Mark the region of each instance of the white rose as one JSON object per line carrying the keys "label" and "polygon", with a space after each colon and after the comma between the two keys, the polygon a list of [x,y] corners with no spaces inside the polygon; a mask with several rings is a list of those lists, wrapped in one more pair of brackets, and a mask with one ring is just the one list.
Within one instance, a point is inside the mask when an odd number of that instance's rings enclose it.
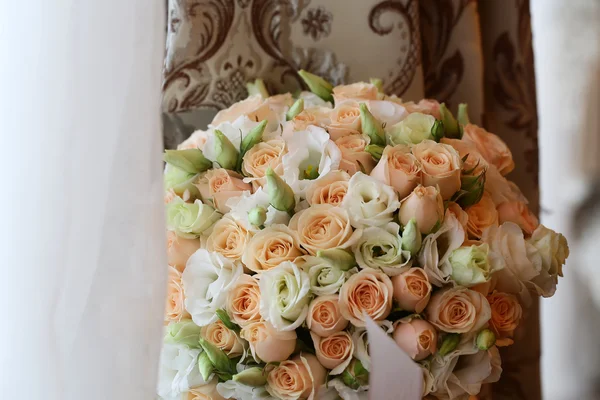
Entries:
{"label": "white rose", "polygon": [[540,224],[526,242],[531,245],[538,251],[530,255],[530,258],[540,272],[538,276],[532,279],[531,282],[538,295],[549,297],[554,294],[559,276],[563,277],[562,268],[569,254],[569,248],[566,239],[563,235],[552,230]]}
{"label": "white rose", "polygon": [[305,256],[305,261],[302,265],[302,269],[308,274],[311,292],[318,296],[329,295],[337,293],[348,277],[357,272],[356,268],[346,271],[330,263],[322,258],[313,256]]}
{"label": "white rose", "polygon": [[425,140],[433,139],[431,130],[436,120],[433,116],[427,114],[417,113],[412,113],[398,123],[389,128],[387,134],[389,142],[394,145],[403,144],[417,144]]}
{"label": "white rose", "polygon": [[349,182],[348,190],[341,206],[347,209],[353,226],[358,229],[373,226],[382,226],[393,220],[393,215],[399,208],[400,202],[394,189],[390,186],[384,184],[369,176],[359,172],[352,176]]}
{"label": "white rose", "polygon": [[412,264],[410,252],[401,250],[401,242],[402,238],[399,234],[400,226],[395,223],[389,223],[382,227],[371,227],[364,229],[361,237],[353,249],[358,265],[362,268],[369,268],[380,269],[389,276],[393,276],[398,275],[409,269]]}
{"label": "white rose", "polygon": [[186,392],[191,388],[205,383],[197,366],[198,357],[202,350],[192,349],[184,345],[168,344],[164,343],[161,352],[157,393],[162,399],[178,399],[182,392]]}
{"label": "white rose", "polygon": [[318,179],[324,176],[330,171],[339,169],[339,165],[341,160],[341,152],[337,146],[331,141],[328,132],[317,126],[310,125],[305,130],[292,132],[288,135],[284,135],[284,139],[288,146],[288,153],[282,157],[282,163],[284,167],[283,179],[291,186],[295,193],[303,193],[306,188],[311,182],[312,179]]}
{"label": "white rose", "polygon": [[262,188],[258,188],[254,193],[246,192],[239,196],[230,198],[226,204],[230,209],[229,215],[232,217],[245,229],[252,232],[256,232],[260,231],[259,227],[255,226],[251,224],[248,217],[250,210],[258,207],[262,207],[267,210],[267,218],[264,224],[265,227],[275,224],[282,224],[287,225],[291,216],[286,212],[277,210],[270,205],[270,199],[268,193]]}
{"label": "white rose", "polygon": [[459,248],[463,243],[465,239],[465,233],[463,227],[452,212],[447,211],[445,217],[444,221],[441,226],[437,231],[426,236],[423,241],[421,249],[418,256],[419,265],[422,265],[431,283],[437,286],[444,286],[450,279],[452,272],[452,267],[449,261],[449,258],[453,251]]}
{"label": "white rose", "polygon": [[241,263],[232,261],[217,253],[211,253],[204,249],[198,249],[189,259],[182,276],[185,298],[185,307],[195,323],[199,326],[205,326],[217,320],[216,311],[225,307],[228,291],[234,284],[243,271]]}
{"label": "white rose", "polygon": [[269,321],[278,330],[293,330],[300,326],[306,318],[308,313],[308,307],[311,297],[309,276],[294,263],[287,261],[272,269],[262,272],[259,282],[259,287],[261,292],[260,309],[261,314],[265,320]]}

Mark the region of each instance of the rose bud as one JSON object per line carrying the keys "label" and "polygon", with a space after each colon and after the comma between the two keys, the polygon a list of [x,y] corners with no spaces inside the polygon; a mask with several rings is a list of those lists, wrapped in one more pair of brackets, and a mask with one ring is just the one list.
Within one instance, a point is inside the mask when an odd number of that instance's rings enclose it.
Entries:
{"label": "rose bud", "polygon": [[318,76],[303,70],[297,72],[312,92],[318,96],[325,101],[333,102],[332,92],[333,88],[333,85],[324,79]]}
{"label": "rose bud", "polygon": [[237,164],[239,156],[239,152],[227,137],[219,130],[215,130],[215,146],[214,151],[216,155],[216,161],[222,168],[230,170],[234,170]]}
{"label": "rose bud", "polygon": [[422,236],[419,230],[414,218],[409,221],[409,222],[404,228],[402,235],[401,245],[402,249],[410,252],[413,256],[417,254],[421,247],[422,243]]}
{"label": "rose bud", "polygon": [[426,187],[419,184],[408,197],[401,202],[399,216],[401,224],[405,226],[409,224],[410,220],[414,218],[418,228],[422,234],[428,234],[443,220],[444,214],[444,207],[442,198],[436,187]]}
{"label": "rose bud", "polygon": [[487,350],[494,345],[496,341],[496,337],[493,331],[489,329],[485,329],[478,333],[476,340],[476,345],[478,349],[483,350]]}
{"label": "rose bud", "polygon": [[431,295],[432,287],[423,269],[419,268],[412,268],[407,271],[391,278],[394,290],[394,298],[400,307],[404,310],[419,313],[421,313],[427,305]]}
{"label": "rose bud", "polygon": [[253,367],[246,369],[233,376],[232,380],[245,385],[254,387],[258,387],[262,386],[266,384],[266,375],[262,368],[256,367]]}
{"label": "rose bud", "polygon": [[403,323],[399,323],[394,329],[393,337],[397,344],[412,358],[416,361],[422,360],[435,352],[437,345],[437,333],[435,328],[427,321],[416,318],[409,322]]}
{"label": "rose bud", "polygon": [[248,219],[250,223],[254,226],[258,227],[262,227],[264,224],[267,218],[267,211],[264,207],[258,206],[251,209],[248,213]]}
{"label": "rose bud", "polygon": [[359,105],[360,111],[360,116],[362,131],[363,134],[367,135],[370,139],[370,144],[382,146],[385,146],[386,142],[385,137],[385,133],[381,123],[371,114],[364,102]]}
{"label": "rose bud", "polygon": [[270,362],[276,362],[286,360],[295,351],[297,335],[295,331],[278,331],[269,323],[265,321],[254,322],[241,329],[240,336],[249,342],[252,356],[267,363]]}
{"label": "rose bud", "polygon": [[322,337],[327,337],[333,334],[341,331],[345,329],[349,322],[341,315],[339,305],[338,297],[337,293],[332,295],[324,295],[313,299],[309,307],[308,315],[306,320],[308,328],[319,336]]}
{"label": "rose bud", "polygon": [[304,110],[304,99],[300,98],[295,101],[295,102],[289,109],[286,114],[286,121],[288,121],[292,120],[300,113]]}
{"label": "rose bud", "polygon": [[266,174],[267,184],[267,188],[270,200],[270,204],[276,209],[280,211],[285,211],[291,214],[296,206],[294,193],[290,186],[280,177],[274,172],[272,168],[268,168]]}

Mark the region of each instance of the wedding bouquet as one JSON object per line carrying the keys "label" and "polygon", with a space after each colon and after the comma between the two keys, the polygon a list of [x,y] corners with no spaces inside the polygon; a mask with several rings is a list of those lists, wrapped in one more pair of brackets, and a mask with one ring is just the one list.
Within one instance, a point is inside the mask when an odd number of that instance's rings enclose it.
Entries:
{"label": "wedding bouquet", "polygon": [[564,236],[539,224],[517,186],[503,177],[515,168],[509,148],[495,135],[469,122],[466,105],[460,105],[456,117],[444,105],[432,100],[409,102],[382,93],[380,80],[334,87],[320,77],[299,71],[311,92],[269,96],[260,81],[249,85],[250,97],[218,113],[206,131],[198,130],[175,150],[165,151],[165,173],[169,282],[158,396],[163,399],[368,399],[371,363],[369,339],[365,327],[368,318],[374,320],[422,370],[424,399],[465,399],[480,392],[482,384],[497,381],[501,374],[500,346],[509,346],[532,296],[552,296],[569,250]]}

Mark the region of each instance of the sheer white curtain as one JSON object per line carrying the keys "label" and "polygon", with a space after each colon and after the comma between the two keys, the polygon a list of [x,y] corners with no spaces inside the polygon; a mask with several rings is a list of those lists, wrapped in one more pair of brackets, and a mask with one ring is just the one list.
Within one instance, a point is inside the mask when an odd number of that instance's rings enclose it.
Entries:
{"label": "sheer white curtain", "polygon": [[164,2],[143,0],[105,0],[99,1],[49,0],[0,1],[0,131],[2,135],[2,221],[0,297],[2,308],[0,335],[0,397],[7,399],[91,400],[154,399],[157,359],[159,354],[166,273],[165,265],[161,167],[162,148],[159,115],[161,75],[164,43]]}

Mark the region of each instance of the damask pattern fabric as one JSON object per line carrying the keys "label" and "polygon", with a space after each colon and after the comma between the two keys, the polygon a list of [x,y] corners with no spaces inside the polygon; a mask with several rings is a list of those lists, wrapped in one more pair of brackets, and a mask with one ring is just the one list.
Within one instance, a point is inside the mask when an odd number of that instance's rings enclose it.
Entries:
{"label": "damask pattern fabric", "polygon": [[[538,167],[537,122],[529,0],[209,0],[169,0],[168,29],[163,89],[166,130],[165,143],[172,148],[194,130],[211,120],[194,123],[194,115],[224,108],[248,96],[244,83],[259,77],[264,79],[270,92],[296,91],[301,89],[301,81],[295,71],[301,68],[325,77],[335,84],[364,80],[374,77],[383,79],[385,91],[411,101],[426,97],[445,102],[454,111],[459,103],[469,103],[469,115],[474,122],[501,136],[511,148],[517,169],[508,177],[518,184],[530,201],[533,210],[538,210]],[[523,330],[528,333],[505,351],[502,380],[480,397],[493,400],[514,399],[541,399],[539,384],[539,321],[537,304],[531,311]]]}

